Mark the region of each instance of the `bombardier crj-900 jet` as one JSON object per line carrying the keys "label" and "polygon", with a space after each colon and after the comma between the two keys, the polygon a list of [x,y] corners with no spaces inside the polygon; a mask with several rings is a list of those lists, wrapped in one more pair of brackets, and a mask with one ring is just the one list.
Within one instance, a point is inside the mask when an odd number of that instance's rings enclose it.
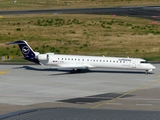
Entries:
{"label": "bombardier crj-900 jet", "polygon": [[71,70],[71,73],[80,72],[82,68],[83,69],[100,68],[123,69],[132,70],[144,70],[146,74],[147,74],[155,69],[155,67],[151,64],[146,61],[146,60],[138,58],[128,58],[130,57],[125,58],[117,57],[93,56],[72,55],[55,54],[53,53],[40,54],[39,52],[34,52],[31,47],[27,44],[27,42],[23,40],[18,40],[20,41],[11,42],[6,44],[18,44],[23,54],[24,59],[31,61],[35,63],[40,64],[43,66],[57,66],[57,70],[60,69],[66,69]]}

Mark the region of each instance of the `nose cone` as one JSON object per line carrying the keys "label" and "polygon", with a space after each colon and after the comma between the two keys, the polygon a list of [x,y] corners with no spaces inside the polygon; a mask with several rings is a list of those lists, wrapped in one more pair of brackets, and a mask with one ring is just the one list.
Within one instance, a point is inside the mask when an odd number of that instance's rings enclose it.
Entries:
{"label": "nose cone", "polygon": [[148,66],[150,70],[148,71],[154,71],[155,68],[156,70],[156,67],[151,64]]}
{"label": "nose cone", "polygon": [[152,69],[156,69],[156,67],[152,65],[151,64],[152,68]]}

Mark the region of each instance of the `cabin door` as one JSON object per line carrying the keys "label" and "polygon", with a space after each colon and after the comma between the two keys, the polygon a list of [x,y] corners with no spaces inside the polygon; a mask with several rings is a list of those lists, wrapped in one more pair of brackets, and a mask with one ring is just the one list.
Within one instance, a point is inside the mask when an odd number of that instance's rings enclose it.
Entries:
{"label": "cabin door", "polygon": [[136,68],[136,64],[134,60],[132,63],[132,68]]}

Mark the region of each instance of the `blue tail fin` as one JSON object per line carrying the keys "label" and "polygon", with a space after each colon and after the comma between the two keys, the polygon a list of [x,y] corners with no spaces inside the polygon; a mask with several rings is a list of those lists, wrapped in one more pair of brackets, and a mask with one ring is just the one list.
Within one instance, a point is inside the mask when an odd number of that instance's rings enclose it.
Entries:
{"label": "blue tail fin", "polygon": [[27,42],[23,40],[18,40],[20,41],[11,42],[6,44],[18,44],[21,51],[24,57],[24,59],[34,62],[38,64],[39,64],[39,63],[38,59],[34,58],[36,57],[35,54],[35,53],[32,49],[27,43]]}

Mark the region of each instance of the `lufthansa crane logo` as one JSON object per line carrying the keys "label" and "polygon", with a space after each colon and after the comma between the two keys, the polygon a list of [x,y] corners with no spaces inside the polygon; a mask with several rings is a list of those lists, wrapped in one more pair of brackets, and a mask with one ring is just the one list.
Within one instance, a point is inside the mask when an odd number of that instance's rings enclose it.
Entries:
{"label": "lufthansa crane logo", "polygon": [[30,50],[28,46],[24,46],[22,49],[23,54],[27,54],[31,51]]}

